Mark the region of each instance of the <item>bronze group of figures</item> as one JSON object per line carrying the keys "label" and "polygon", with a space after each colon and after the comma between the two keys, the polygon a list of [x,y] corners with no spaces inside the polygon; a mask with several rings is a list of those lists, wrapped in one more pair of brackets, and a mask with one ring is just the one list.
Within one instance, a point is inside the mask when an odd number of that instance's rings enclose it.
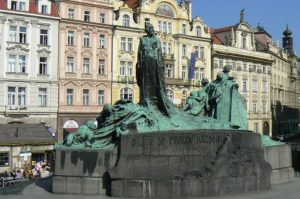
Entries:
{"label": "bronze group of figures", "polygon": [[80,126],[77,132],[68,135],[63,144],[68,147],[87,147],[107,149],[113,148],[115,138],[128,133],[133,129],[138,133],[155,132],[160,132],[172,130],[220,129],[247,129],[247,114],[244,99],[238,91],[238,87],[233,78],[229,76],[230,67],[225,66],[223,72],[219,73],[215,81],[209,83],[207,79],[202,79],[202,84],[203,88],[199,91],[193,91],[182,110],[177,109],[166,95],[166,88],[164,78],[164,64],[160,39],[155,35],[153,24],[147,24],[146,29],[147,35],[140,38],[138,54],[138,61],[136,69],[137,73],[137,82],[140,89],[140,103],[136,104],[128,100],[121,100],[113,105],[105,105],[97,120],[98,124],[97,127],[91,120],[85,125]]}

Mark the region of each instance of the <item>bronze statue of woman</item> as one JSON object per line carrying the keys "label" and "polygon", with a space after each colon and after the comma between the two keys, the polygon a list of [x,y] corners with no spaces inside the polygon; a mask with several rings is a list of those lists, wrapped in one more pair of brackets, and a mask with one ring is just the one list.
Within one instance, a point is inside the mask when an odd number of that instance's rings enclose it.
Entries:
{"label": "bronze statue of woman", "polygon": [[154,28],[152,24],[148,23],[146,26],[146,33],[148,34],[140,38],[138,53],[138,61],[136,70],[137,72],[137,82],[140,89],[140,104],[151,112],[159,112],[169,117],[171,116],[170,110],[173,108],[173,104],[168,100],[166,93],[166,89],[164,79],[164,64],[160,39],[155,35]]}

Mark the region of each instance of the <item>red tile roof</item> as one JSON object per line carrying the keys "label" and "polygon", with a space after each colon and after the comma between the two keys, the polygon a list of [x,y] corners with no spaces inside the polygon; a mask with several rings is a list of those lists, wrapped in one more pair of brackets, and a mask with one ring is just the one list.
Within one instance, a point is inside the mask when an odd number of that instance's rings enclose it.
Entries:
{"label": "red tile roof", "polygon": [[[51,13],[50,15],[46,14],[38,13],[38,4],[36,0],[29,0],[29,12],[20,11],[20,12],[25,13],[29,13],[49,16],[58,17],[59,17],[59,14],[58,3],[54,1],[51,0],[47,0],[51,2]],[[5,10],[9,10],[7,5],[7,1],[5,0],[0,0],[0,9]]]}

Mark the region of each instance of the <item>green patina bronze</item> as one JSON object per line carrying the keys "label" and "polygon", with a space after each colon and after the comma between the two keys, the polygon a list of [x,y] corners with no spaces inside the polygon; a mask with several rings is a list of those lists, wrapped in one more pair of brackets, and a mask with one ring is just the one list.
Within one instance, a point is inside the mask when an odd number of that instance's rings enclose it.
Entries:
{"label": "green patina bronze", "polygon": [[265,135],[262,135],[262,143],[264,147],[273,146],[275,146],[284,145],[285,143],[280,142],[272,140],[269,136]]}
{"label": "green patina bronze", "polygon": [[177,109],[169,99],[166,94],[166,88],[164,78],[164,64],[160,39],[155,35],[153,26],[149,23],[146,28],[147,35],[140,38],[138,54],[137,73],[137,82],[140,89],[140,103],[136,104],[129,100],[121,100],[113,105],[106,104],[97,119],[98,124],[97,128],[92,120],[83,125],[73,134],[68,135],[63,144],[57,145],[57,147],[92,148],[109,149],[113,149],[117,138],[130,132],[144,133],[147,132],[160,132],[172,130],[220,129],[240,129],[247,130],[247,116],[245,102],[244,98],[238,93],[238,86],[229,75],[230,67],[226,66],[222,72],[218,74],[217,78],[213,83],[204,78],[201,83],[203,87],[200,91],[193,91],[187,101],[182,110]]}

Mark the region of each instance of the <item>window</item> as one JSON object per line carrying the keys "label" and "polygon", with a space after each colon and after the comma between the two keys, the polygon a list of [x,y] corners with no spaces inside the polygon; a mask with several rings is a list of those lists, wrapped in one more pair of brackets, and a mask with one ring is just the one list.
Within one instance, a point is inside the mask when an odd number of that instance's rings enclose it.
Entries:
{"label": "window", "polygon": [[47,74],[47,58],[45,57],[40,57],[39,70],[39,74]]}
{"label": "window", "polygon": [[20,11],[26,11],[26,2],[19,2],[20,7]]}
{"label": "window", "polygon": [[85,32],[84,35],[84,47],[89,47],[90,45],[90,33]]}
{"label": "window", "polygon": [[124,15],[123,18],[123,26],[128,27],[130,26],[130,17],[128,15]]}
{"label": "window", "polygon": [[11,9],[13,10],[17,10],[17,1],[11,1]]}
{"label": "window", "polygon": [[150,23],[150,18],[145,18],[145,29],[147,25],[148,24]]}
{"label": "window", "polygon": [[90,20],[90,11],[84,11],[84,21],[89,22]]}
{"label": "window", "polygon": [[17,42],[17,27],[15,26],[10,26],[9,33],[9,41],[12,42]]}
{"label": "window", "polygon": [[174,78],[174,65],[172,64],[166,64],[165,67],[165,77],[168,78]]}
{"label": "window", "polygon": [[68,18],[70,19],[74,19],[75,17],[75,9],[71,8],[69,8],[68,11]]}
{"label": "window", "polygon": [[100,23],[105,23],[105,14],[104,13],[100,13]]}
{"label": "window", "polygon": [[16,87],[8,87],[8,105],[13,106],[17,105],[16,102],[16,98],[17,94],[16,91]]}
{"label": "window", "polygon": [[103,60],[99,59],[99,65],[98,74],[103,75],[105,74],[105,60]]}
{"label": "window", "polygon": [[67,57],[67,72],[73,73],[74,71],[74,57]]}
{"label": "window", "polygon": [[83,73],[88,74],[89,73],[90,59],[88,58],[84,58],[83,61]]}
{"label": "window", "polygon": [[205,59],[205,48],[204,47],[200,47],[200,57],[199,58],[203,60]]}
{"label": "window", "polygon": [[18,105],[21,106],[25,106],[26,104],[26,88],[24,87],[18,87]]}
{"label": "window", "polygon": [[19,55],[19,61],[18,59],[19,68],[19,72],[24,73],[26,73],[26,56],[24,55]]}
{"label": "window", "polygon": [[74,103],[74,89],[67,89],[67,105],[73,105]]}
{"label": "window", "polygon": [[267,93],[267,83],[268,82],[264,81],[262,83],[262,91],[263,93]]}
{"label": "window", "polygon": [[127,75],[129,76],[133,76],[133,62],[127,62]]}
{"label": "window", "polygon": [[200,53],[199,46],[195,46],[194,48],[194,52],[196,56],[196,58],[200,58],[199,51]]}
{"label": "window", "polygon": [[200,79],[199,68],[197,67],[195,67],[194,72],[194,78],[195,80],[199,80]]}
{"label": "window", "polygon": [[247,63],[243,63],[243,71],[247,71]]}
{"label": "window", "polygon": [[171,43],[163,42],[162,45],[162,53],[164,54],[171,55],[172,53],[172,44]]}
{"label": "window", "polygon": [[104,49],[105,47],[105,35],[100,34],[99,40],[99,44],[100,48]]}
{"label": "window", "polygon": [[168,89],[166,90],[168,99],[172,101],[173,103],[174,99],[174,92],[172,90]]}
{"label": "window", "polygon": [[225,60],[221,59],[219,61],[219,68],[223,68],[224,66],[224,61]]}
{"label": "window", "polygon": [[242,82],[242,86],[244,87],[242,87],[244,92],[247,92],[247,82],[248,81],[244,80]]}
{"label": "window", "polygon": [[98,93],[98,104],[99,106],[103,106],[105,103],[105,91],[103,90],[99,90]]}
{"label": "window", "polygon": [[182,34],[186,35],[187,31],[186,30],[186,24],[182,24]]}
{"label": "window", "polygon": [[242,47],[243,49],[247,49],[247,40],[245,36],[243,36],[242,39]]}
{"label": "window", "polygon": [[255,80],[253,80],[252,85],[252,90],[253,92],[257,92],[258,90],[257,81]]}
{"label": "window", "polygon": [[121,37],[121,50],[123,51],[127,51],[132,52],[133,50],[133,38],[131,38]]}
{"label": "window", "polygon": [[262,71],[265,75],[267,72],[267,66],[263,66],[262,69]]}
{"label": "window", "polygon": [[184,45],[182,45],[182,56],[185,56],[186,58],[187,54],[187,47],[184,43]]}
{"label": "window", "polygon": [[162,32],[162,21],[158,21],[158,26],[159,32]]}
{"label": "window", "polygon": [[89,105],[89,101],[90,95],[89,97],[90,93],[90,90],[88,89],[83,89],[83,106],[88,106]]}
{"label": "window", "polygon": [[133,76],[133,62],[129,62],[121,61],[120,64],[120,75],[123,76],[127,76],[125,75],[129,76]]}
{"label": "window", "polygon": [[167,33],[172,34],[172,23],[168,22],[168,28]]}
{"label": "window", "polygon": [[126,38],[125,37],[121,37],[121,49],[122,51],[126,51]]}
{"label": "window", "polygon": [[0,167],[7,167],[11,164],[8,163],[10,162],[9,159],[9,152],[0,152]]}
{"label": "window", "polygon": [[257,113],[257,102],[253,102],[252,105],[253,109],[253,113]]}
{"label": "window", "polygon": [[74,44],[74,31],[68,31],[68,45],[69,45],[73,46]]}
{"label": "window", "polygon": [[16,55],[9,55],[8,66],[8,72],[17,72],[16,66],[18,65],[16,63],[17,61]]}
{"label": "window", "polygon": [[187,79],[188,78],[187,75],[187,66],[182,66],[182,79]]}
{"label": "window", "polygon": [[257,70],[257,66],[255,65],[253,65],[253,72],[256,72]]}
{"label": "window", "polygon": [[48,6],[46,5],[42,5],[41,8],[41,13],[46,14],[48,14]]}
{"label": "window", "polygon": [[43,45],[48,45],[48,30],[42,29],[40,31],[40,44]]}
{"label": "window", "polygon": [[200,70],[199,75],[201,81],[205,76],[205,69],[204,68],[200,68]]}
{"label": "window", "polygon": [[197,26],[196,29],[196,35],[197,37],[201,37],[202,35],[202,30],[200,26]]}
{"label": "window", "polygon": [[237,63],[238,62],[234,61],[232,63],[232,69],[235,70],[237,69]]}
{"label": "window", "polygon": [[265,115],[267,112],[267,104],[264,100],[262,103],[262,111]]}
{"label": "window", "polygon": [[129,88],[124,88],[122,89],[121,90],[120,95],[120,99],[125,99],[133,101],[134,95],[133,90]]}
{"label": "window", "polygon": [[254,132],[258,133],[259,131],[259,125],[256,121],[254,124]]}
{"label": "window", "polygon": [[47,105],[47,89],[45,88],[39,88],[38,95],[38,103],[40,107],[46,107]]}
{"label": "window", "polygon": [[131,38],[127,38],[127,43],[128,41],[127,46],[127,50],[130,52],[134,51],[133,50],[133,39]]}
{"label": "window", "polygon": [[125,76],[126,74],[126,62],[122,61],[120,63],[120,74],[121,76]]}
{"label": "window", "polygon": [[26,36],[27,28],[25,27],[20,27],[19,36],[19,42],[22,43],[26,43]]}

